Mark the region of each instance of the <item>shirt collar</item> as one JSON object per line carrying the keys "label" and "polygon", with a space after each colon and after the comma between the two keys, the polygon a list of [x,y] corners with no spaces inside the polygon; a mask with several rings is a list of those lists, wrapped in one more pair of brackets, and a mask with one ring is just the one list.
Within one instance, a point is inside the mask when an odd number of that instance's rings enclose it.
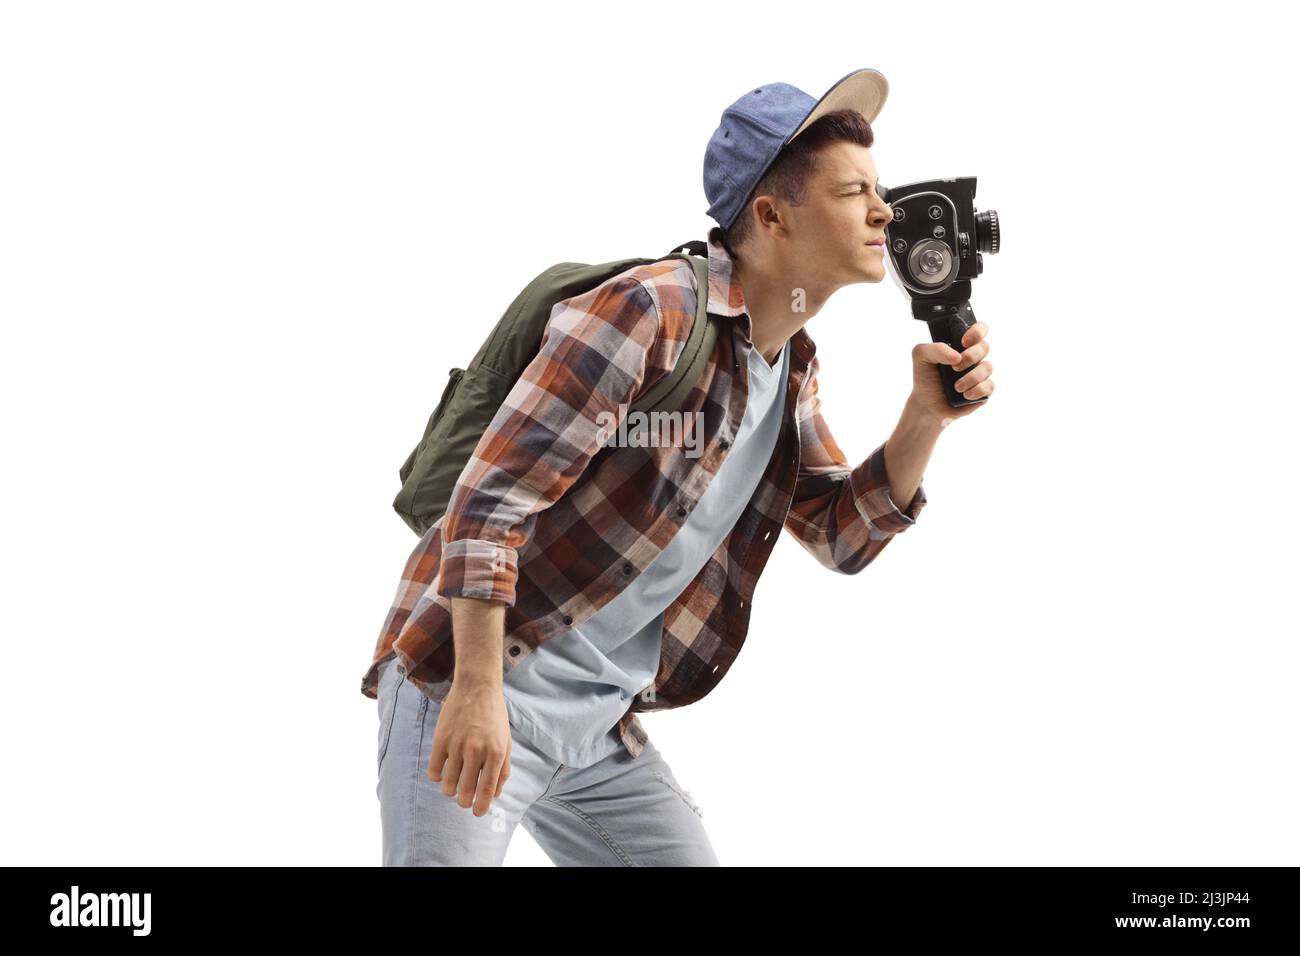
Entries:
{"label": "shirt collar", "polygon": [[[735,277],[733,261],[724,248],[711,240],[707,240],[709,282],[708,295],[708,312],[721,316],[735,319],[745,341],[752,342],[752,322],[747,310],[742,287]],[[807,363],[816,352],[816,345],[803,326],[791,338],[791,354]]]}
{"label": "shirt collar", "polygon": [[735,280],[733,262],[724,247],[709,240],[707,244],[709,274],[708,311],[721,316],[744,319],[743,324],[748,327],[749,319],[741,285]]}

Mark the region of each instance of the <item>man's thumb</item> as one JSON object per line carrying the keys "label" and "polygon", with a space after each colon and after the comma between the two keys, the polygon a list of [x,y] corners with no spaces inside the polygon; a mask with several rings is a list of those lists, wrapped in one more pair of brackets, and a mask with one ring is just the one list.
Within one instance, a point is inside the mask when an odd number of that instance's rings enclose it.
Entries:
{"label": "man's thumb", "polygon": [[919,343],[914,350],[914,355],[927,363],[941,365],[953,365],[960,357],[960,353],[945,343],[941,342]]}

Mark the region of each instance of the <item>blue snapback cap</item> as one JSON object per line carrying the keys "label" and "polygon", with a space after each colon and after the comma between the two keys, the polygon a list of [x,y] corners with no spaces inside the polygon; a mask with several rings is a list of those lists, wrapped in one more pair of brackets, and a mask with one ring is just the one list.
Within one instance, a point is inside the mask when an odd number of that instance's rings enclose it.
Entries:
{"label": "blue snapback cap", "polygon": [[889,84],[881,73],[873,69],[861,69],[842,77],[819,101],[788,83],[774,83],[759,87],[747,93],[726,109],[707,146],[704,163],[704,190],[710,205],[706,213],[723,227],[728,228],[735,222],[758,183],[784,147],[824,114],[841,109],[856,109],[870,122],[874,121],[887,97]]}

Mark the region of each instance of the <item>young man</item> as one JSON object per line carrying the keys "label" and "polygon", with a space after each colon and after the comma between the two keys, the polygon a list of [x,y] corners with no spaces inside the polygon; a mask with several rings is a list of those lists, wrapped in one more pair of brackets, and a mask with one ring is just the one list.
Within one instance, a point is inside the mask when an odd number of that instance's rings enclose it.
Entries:
{"label": "young man", "polygon": [[[690,263],[672,260],[634,268],[556,306],[540,349],[490,423],[439,522],[427,531],[411,556],[361,687],[379,706],[378,781],[385,865],[497,865],[517,824],[523,824],[558,865],[718,865],[695,804],[646,735],[636,713],[687,705],[706,695],[722,679],[743,645],[757,580],[783,527],[826,568],[855,575],[916,520],[926,501],[921,479],[942,427],[982,406],[948,407],[936,365],[945,362],[968,371],[959,385],[970,398],[993,392],[984,322],[969,329],[960,354],[939,342],[912,350],[913,387],[891,436],[856,467],[849,464],[821,416],[814,342],[803,327],[840,286],[885,278],[883,236],[892,213],[877,191],[870,127],[888,92],[881,74],[863,69],[844,78],[819,101],[784,83],[757,88],[728,108],[706,151],[704,182],[711,217],[708,289],[697,289]],[[698,294],[726,324],[682,413],[693,441],[609,443],[636,398],[674,368],[695,317]]]}

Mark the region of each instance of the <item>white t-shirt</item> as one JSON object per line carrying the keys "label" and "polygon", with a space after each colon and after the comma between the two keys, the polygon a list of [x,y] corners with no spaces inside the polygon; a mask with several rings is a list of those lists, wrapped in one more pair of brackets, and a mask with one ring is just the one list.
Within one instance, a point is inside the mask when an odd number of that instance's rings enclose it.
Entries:
{"label": "white t-shirt", "polygon": [[753,495],[774,450],[784,410],[790,350],[788,339],[774,366],[770,366],[755,347],[749,349],[749,393],[744,416],[725,459],[687,519],[658,557],[620,593],[584,622],[550,638],[504,676],[503,687],[510,725],[558,762],[571,767],[589,766],[622,746],[616,727],[634,696],[653,684],[660,660],[663,612],[692,580],[728,534]]}

